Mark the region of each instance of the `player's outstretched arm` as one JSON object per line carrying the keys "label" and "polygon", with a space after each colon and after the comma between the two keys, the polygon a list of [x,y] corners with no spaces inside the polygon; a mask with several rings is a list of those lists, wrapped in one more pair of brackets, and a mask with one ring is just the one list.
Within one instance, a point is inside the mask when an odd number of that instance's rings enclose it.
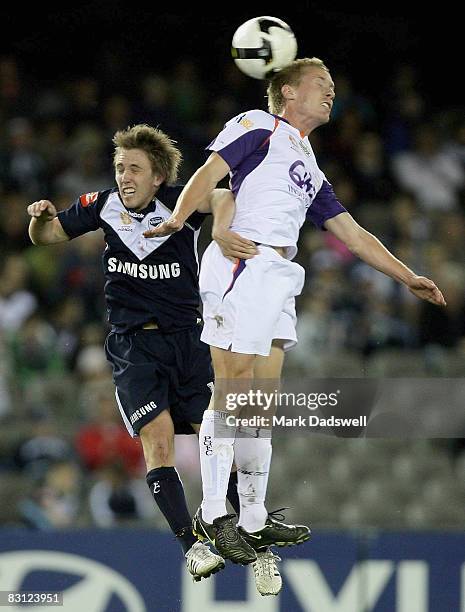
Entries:
{"label": "player's outstretched arm", "polygon": [[373,235],[358,224],[349,213],[344,212],[324,222],[325,228],[332,233],[348,247],[350,251],[374,268],[382,272],[401,283],[405,284],[415,296],[439,306],[446,306],[443,295],[434,282],[425,277],[418,276],[396,257]]}
{"label": "player's outstretched arm", "polygon": [[55,206],[49,200],[39,200],[29,205],[27,211],[31,218],[29,226],[29,235],[34,245],[46,245],[60,243],[70,239],[63,229],[61,224],[57,216],[57,212]]}
{"label": "player's outstretched arm", "polygon": [[182,228],[187,218],[195,211],[202,208],[209,200],[211,192],[214,190],[219,181],[223,179],[228,173],[230,169],[228,165],[219,154],[213,152],[209,157],[205,164],[195,172],[186,185],[178,198],[175,208],[169,219],[152,229],[143,233],[146,238],[165,236],[169,235],[178,231]]}
{"label": "player's outstretched arm", "polygon": [[258,251],[257,247],[254,242],[243,237],[229,229],[235,212],[235,201],[232,192],[227,189],[215,189],[212,193],[209,201],[210,209],[213,214],[212,239],[216,241],[220,248],[224,256],[232,260],[241,259],[251,259]]}

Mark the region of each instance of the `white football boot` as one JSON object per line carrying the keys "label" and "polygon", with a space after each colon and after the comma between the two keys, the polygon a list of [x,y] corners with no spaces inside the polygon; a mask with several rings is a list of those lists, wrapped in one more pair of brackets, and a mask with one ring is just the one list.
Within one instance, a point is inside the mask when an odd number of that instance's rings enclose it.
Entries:
{"label": "white football boot", "polygon": [[252,565],[257,591],[263,596],[272,595],[276,595],[282,590],[282,579],[276,563],[282,559],[273,553],[269,547],[265,551],[257,551],[257,560]]}
{"label": "white football boot", "polygon": [[208,578],[209,576],[218,572],[225,567],[225,562],[222,557],[212,552],[207,545],[197,541],[187,552],[185,555],[187,568],[192,576],[194,581],[199,581],[203,578]]}

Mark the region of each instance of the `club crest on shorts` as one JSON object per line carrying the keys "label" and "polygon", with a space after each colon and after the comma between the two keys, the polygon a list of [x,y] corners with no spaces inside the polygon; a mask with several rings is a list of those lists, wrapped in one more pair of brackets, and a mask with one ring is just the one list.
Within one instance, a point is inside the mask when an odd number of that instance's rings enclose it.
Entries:
{"label": "club crest on shorts", "polygon": [[217,328],[222,327],[224,323],[224,319],[223,316],[219,315],[216,315],[212,318],[214,318],[217,324]]}

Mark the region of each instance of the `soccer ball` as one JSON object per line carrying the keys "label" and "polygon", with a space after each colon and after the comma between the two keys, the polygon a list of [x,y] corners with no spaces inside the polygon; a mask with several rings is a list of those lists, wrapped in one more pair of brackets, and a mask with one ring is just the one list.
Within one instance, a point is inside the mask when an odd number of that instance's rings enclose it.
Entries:
{"label": "soccer ball", "polygon": [[297,41],[290,27],[283,21],[277,18],[266,16],[249,19],[237,29],[232,39],[232,55],[238,68],[248,76],[258,79],[270,78],[276,72],[288,65],[295,59],[297,52]]}

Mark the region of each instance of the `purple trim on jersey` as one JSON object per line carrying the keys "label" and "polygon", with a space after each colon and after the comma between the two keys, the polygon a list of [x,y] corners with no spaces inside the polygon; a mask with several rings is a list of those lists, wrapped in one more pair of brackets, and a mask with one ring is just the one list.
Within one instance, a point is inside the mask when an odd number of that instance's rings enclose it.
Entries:
{"label": "purple trim on jersey", "polygon": [[229,166],[231,170],[235,169],[238,166],[249,156],[262,146],[268,137],[272,134],[272,130],[260,128],[247,132],[221,149],[212,148],[216,141],[216,139],[206,148],[217,152]]}
{"label": "purple trim on jersey", "polygon": [[247,261],[243,259],[239,259],[235,266],[234,270],[233,271],[233,278],[229,286],[225,292],[223,296],[223,301],[226,296],[233,288],[239,276],[243,271],[245,268],[246,262]]}
{"label": "purple trim on jersey", "polygon": [[347,211],[340,203],[337,199],[331,184],[324,180],[321,188],[320,188],[306,214],[307,219],[311,221],[316,227],[325,231],[324,224],[327,220]]}
{"label": "purple trim on jersey", "polygon": [[236,197],[243,182],[247,176],[257,168],[267,155],[269,150],[269,138],[267,138],[265,142],[263,142],[261,147],[248,157],[236,168],[231,172],[230,185],[231,190]]}

